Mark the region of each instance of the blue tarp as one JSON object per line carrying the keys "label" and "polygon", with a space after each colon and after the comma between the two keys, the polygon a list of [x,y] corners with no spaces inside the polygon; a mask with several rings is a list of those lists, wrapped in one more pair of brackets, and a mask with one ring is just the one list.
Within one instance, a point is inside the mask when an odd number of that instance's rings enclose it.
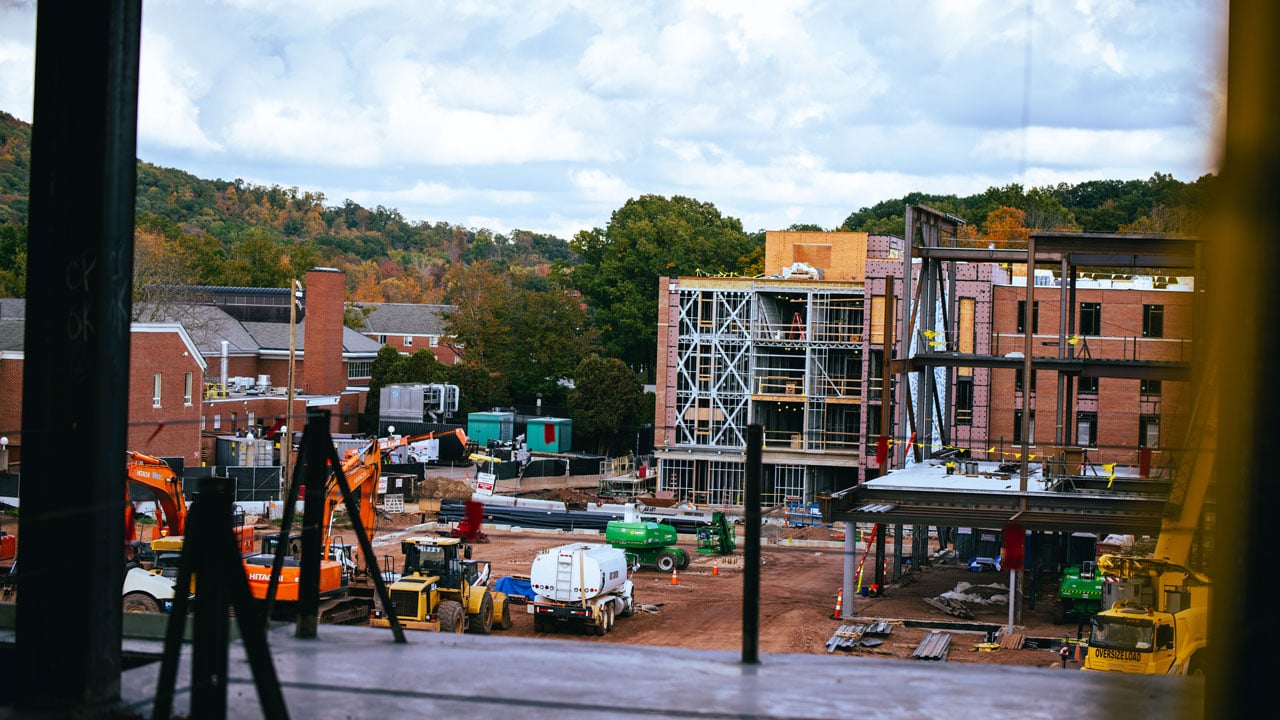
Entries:
{"label": "blue tarp", "polygon": [[522,596],[532,601],[537,594],[532,591],[530,581],[526,579],[518,579],[507,575],[496,580],[493,587],[495,591],[502,592],[509,596]]}

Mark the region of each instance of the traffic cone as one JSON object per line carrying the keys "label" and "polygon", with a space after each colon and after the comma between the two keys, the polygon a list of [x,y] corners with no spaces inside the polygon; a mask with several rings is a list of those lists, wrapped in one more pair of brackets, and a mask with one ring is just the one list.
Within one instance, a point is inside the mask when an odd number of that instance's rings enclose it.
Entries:
{"label": "traffic cone", "polygon": [[835,609],[833,613],[832,619],[841,619],[843,598],[843,589],[841,588],[838,593]]}
{"label": "traffic cone", "polygon": [[1077,641],[1075,649],[1075,656],[1074,658],[1077,663],[1083,663],[1084,657],[1083,646],[1083,642]]}
{"label": "traffic cone", "polygon": [[713,569],[711,574],[714,575],[718,575],[720,574],[718,568],[718,561],[714,560],[713,561]]}
{"label": "traffic cone", "polygon": [[673,568],[671,580],[671,585],[679,585],[678,576],[678,571]]}

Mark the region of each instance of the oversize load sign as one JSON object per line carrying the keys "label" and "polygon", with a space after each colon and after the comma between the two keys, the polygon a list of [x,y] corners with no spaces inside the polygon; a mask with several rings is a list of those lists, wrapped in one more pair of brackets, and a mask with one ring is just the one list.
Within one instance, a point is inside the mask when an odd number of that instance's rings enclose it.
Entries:
{"label": "oversize load sign", "polygon": [[1090,651],[1099,658],[1106,659],[1136,662],[1141,659],[1140,653],[1136,651],[1131,651],[1117,650],[1106,648],[1097,648]]}

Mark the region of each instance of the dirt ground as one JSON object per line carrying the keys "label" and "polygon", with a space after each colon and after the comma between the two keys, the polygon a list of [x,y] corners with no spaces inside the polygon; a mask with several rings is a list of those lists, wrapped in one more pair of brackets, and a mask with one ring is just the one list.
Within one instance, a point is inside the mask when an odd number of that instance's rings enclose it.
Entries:
{"label": "dirt ground", "polygon": [[[843,546],[834,542],[822,547],[799,546],[806,540],[836,541],[843,536],[826,527],[788,529],[767,525],[761,555],[758,650],[760,654],[793,653],[890,657],[918,663],[911,655],[931,629],[911,625],[910,621],[932,621],[952,626],[941,630],[951,637],[944,661],[1063,668],[1057,647],[1032,648],[1033,639],[1061,638],[1066,633],[1076,637],[1077,625],[1053,625],[1047,598],[1026,609],[1012,629],[1030,639],[1021,649],[1000,646],[1000,636],[988,640],[987,629],[1008,627],[1007,573],[972,573],[965,565],[932,563],[907,573],[899,583],[887,585],[880,597],[842,598],[850,605],[851,620],[834,619],[835,607],[842,583]],[[739,548],[731,557],[698,554],[694,538],[682,535],[679,543],[694,557],[689,567],[673,575],[642,568],[632,576],[638,613],[618,621],[613,631],[601,638],[589,633],[562,633],[554,636],[586,642],[623,643],[733,651],[742,650],[743,573],[742,530],[739,526]],[[473,545],[473,558],[491,562],[494,579],[507,575],[527,576],[536,552],[570,542],[604,542],[600,535],[557,532],[485,530],[490,542]],[[399,558],[398,548],[401,537],[436,533],[437,527],[419,525],[418,513],[383,517],[375,533],[375,552]],[[890,633],[873,646],[828,650],[828,641],[844,626],[877,620],[889,621]],[[536,632],[523,604],[512,604],[513,627],[503,632],[507,636],[548,637]],[[959,591],[950,602],[972,618],[961,618],[931,606],[926,600]],[[1080,669],[1073,655],[1066,669]],[[857,547],[860,561],[865,543]]]}

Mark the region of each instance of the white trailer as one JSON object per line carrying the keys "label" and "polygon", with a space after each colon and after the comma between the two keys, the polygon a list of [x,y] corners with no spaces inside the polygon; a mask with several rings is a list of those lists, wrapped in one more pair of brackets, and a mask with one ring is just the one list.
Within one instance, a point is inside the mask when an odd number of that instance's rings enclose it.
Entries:
{"label": "white trailer", "polygon": [[536,597],[527,605],[527,611],[534,616],[534,627],[536,632],[550,632],[562,625],[574,625],[590,629],[597,635],[603,635],[612,630],[615,618],[631,616],[634,610],[633,585],[629,578],[629,571],[625,551],[606,544],[572,543],[542,551],[533,560],[530,575],[530,585]]}

